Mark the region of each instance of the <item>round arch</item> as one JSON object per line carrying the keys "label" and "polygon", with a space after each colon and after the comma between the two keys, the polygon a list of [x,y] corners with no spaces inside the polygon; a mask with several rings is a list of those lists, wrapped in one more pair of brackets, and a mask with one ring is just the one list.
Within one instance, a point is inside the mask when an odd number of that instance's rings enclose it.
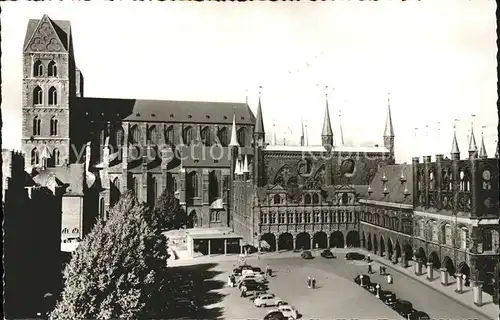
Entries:
{"label": "round arch", "polygon": [[368,251],[372,251],[373,247],[372,242],[372,238],[370,233],[368,233],[367,240],[367,249]]}
{"label": "round arch", "polygon": [[331,234],[330,239],[330,247],[335,248],[344,248],[344,237],[342,232],[340,231],[335,231]]}
{"label": "round arch", "polygon": [[302,232],[298,234],[296,238],[296,248],[298,249],[307,250],[311,249],[310,246],[310,236],[309,234],[305,232]]}
{"label": "round arch", "polygon": [[379,241],[380,248],[379,255],[383,257],[385,253],[386,248],[385,247],[385,242],[383,237],[381,235],[380,237],[380,243]]}
{"label": "round arch", "polygon": [[408,261],[413,259],[413,250],[410,244],[409,245],[408,243],[403,246],[404,256],[405,254],[405,259]]}
{"label": "round arch", "polygon": [[262,247],[269,250],[270,251],[275,251],[276,249],[276,238],[274,234],[272,233],[266,233],[261,236],[261,247]]}
{"label": "round arch", "polygon": [[458,272],[466,276],[466,279],[464,285],[466,286],[470,286],[470,269],[466,262],[461,262],[458,267]]}
{"label": "round arch", "polygon": [[200,223],[197,212],[193,209],[188,216],[187,227],[188,228],[193,228],[198,227]]}
{"label": "round arch", "polygon": [[427,262],[427,258],[425,252],[425,250],[421,247],[419,247],[417,251],[415,256],[416,258],[421,260],[423,264],[426,264]]}
{"label": "round arch", "polygon": [[319,248],[323,249],[328,248],[328,243],[327,234],[324,232],[321,231],[316,233],[313,236],[313,249],[318,248]]}
{"label": "round arch", "polygon": [[456,269],[451,258],[447,256],[445,256],[445,257],[442,264],[444,268],[446,268],[447,271],[450,276],[454,276],[456,272]]}
{"label": "round arch", "polygon": [[346,239],[346,243],[348,247],[360,247],[360,242],[359,235],[358,231],[352,230],[347,233]]}
{"label": "round arch", "polygon": [[428,261],[432,263],[432,267],[435,269],[439,269],[441,267],[441,263],[438,254],[434,251],[432,251],[429,256]]}
{"label": "round arch", "polygon": [[278,240],[278,250],[293,250],[294,245],[293,244],[293,235],[289,233],[283,233],[279,235]]}

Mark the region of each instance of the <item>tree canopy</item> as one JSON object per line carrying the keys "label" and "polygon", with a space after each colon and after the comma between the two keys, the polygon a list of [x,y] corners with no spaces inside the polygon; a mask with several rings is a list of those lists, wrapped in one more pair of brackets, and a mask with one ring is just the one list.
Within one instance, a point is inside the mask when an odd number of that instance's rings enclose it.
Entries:
{"label": "tree canopy", "polygon": [[177,229],[185,225],[186,221],[186,214],[182,209],[180,205],[179,200],[175,197],[173,193],[169,192],[168,190],[164,190],[163,192],[157,200],[156,204],[151,212],[151,224],[156,228],[162,231],[168,230]]}
{"label": "tree canopy", "polygon": [[99,220],[93,229],[83,240],[73,254],[71,259],[64,271],[65,286],[58,304],[50,315],[50,319],[98,319],[121,318],[131,319],[144,318],[157,318],[163,311],[161,305],[157,305],[159,293],[165,291],[167,260],[167,239],[159,232],[151,216],[151,211],[146,206],[139,204],[132,193],[126,192],[111,210],[107,221]]}

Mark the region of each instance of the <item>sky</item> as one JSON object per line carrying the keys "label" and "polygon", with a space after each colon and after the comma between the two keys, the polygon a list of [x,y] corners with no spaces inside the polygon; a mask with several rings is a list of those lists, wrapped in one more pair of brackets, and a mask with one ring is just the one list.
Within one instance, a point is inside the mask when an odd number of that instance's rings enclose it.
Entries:
{"label": "sky", "polygon": [[495,1],[440,0],[423,2],[403,1],[362,2],[354,1],[283,3],[259,2],[242,3],[178,2],[73,2],[6,2],[2,4],[2,83],[3,147],[19,149],[21,144],[22,47],[28,19],[39,19],[46,13],[53,20],[71,21],[76,62],[85,79],[84,96],[92,97],[217,101],[248,102],[255,114],[260,91],[267,141],[275,134],[279,144],[299,144],[302,120],[306,123],[309,145],[319,145],[327,92],[332,123],[338,142],[341,122],[345,145],[367,145],[382,144],[389,96],[395,135],[397,162],[410,162],[413,156],[449,154],[455,125],[462,157],[466,156],[468,148],[467,136],[472,124],[479,148],[483,131],[488,155],[494,156],[497,141],[496,38]]}

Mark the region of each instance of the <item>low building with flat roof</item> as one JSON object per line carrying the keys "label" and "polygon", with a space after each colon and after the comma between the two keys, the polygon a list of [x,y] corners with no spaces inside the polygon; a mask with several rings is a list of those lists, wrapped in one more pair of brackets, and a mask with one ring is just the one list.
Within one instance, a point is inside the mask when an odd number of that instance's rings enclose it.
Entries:
{"label": "low building with flat roof", "polygon": [[232,232],[230,228],[194,228],[186,231],[186,240],[188,255],[190,257],[194,257],[196,252],[198,252],[204,255],[221,254],[237,254],[242,253],[242,236],[239,235]]}

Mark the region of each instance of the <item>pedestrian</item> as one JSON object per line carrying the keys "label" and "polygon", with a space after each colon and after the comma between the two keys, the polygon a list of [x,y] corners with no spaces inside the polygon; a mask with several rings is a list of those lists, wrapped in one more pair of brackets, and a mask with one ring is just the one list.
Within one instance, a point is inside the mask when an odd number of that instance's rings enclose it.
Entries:
{"label": "pedestrian", "polygon": [[246,293],[247,289],[245,285],[244,284],[241,288],[241,297],[246,297]]}
{"label": "pedestrian", "polygon": [[227,281],[228,287],[232,287],[233,282],[232,281],[232,277],[230,276],[228,276],[228,280]]}
{"label": "pedestrian", "polygon": [[386,275],[387,273],[386,267],[384,265],[383,270],[383,275]]}
{"label": "pedestrian", "polygon": [[388,284],[392,284],[393,280],[392,275],[390,274],[387,275],[387,280]]}
{"label": "pedestrian", "polygon": [[267,277],[269,274],[270,267],[268,263],[265,268],[265,273]]}
{"label": "pedestrian", "polygon": [[368,264],[368,273],[371,274],[372,274],[372,265],[370,264]]}
{"label": "pedestrian", "polygon": [[307,282],[308,288],[310,289],[312,284],[311,277],[308,277]]}
{"label": "pedestrian", "polygon": [[315,289],[316,287],[316,279],[313,277],[311,281],[312,285],[312,288]]}
{"label": "pedestrian", "polygon": [[370,255],[367,255],[367,261],[370,262],[371,262],[371,258]]}
{"label": "pedestrian", "polygon": [[379,274],[382,275],[383,268],[381,264],[379,267]]}

